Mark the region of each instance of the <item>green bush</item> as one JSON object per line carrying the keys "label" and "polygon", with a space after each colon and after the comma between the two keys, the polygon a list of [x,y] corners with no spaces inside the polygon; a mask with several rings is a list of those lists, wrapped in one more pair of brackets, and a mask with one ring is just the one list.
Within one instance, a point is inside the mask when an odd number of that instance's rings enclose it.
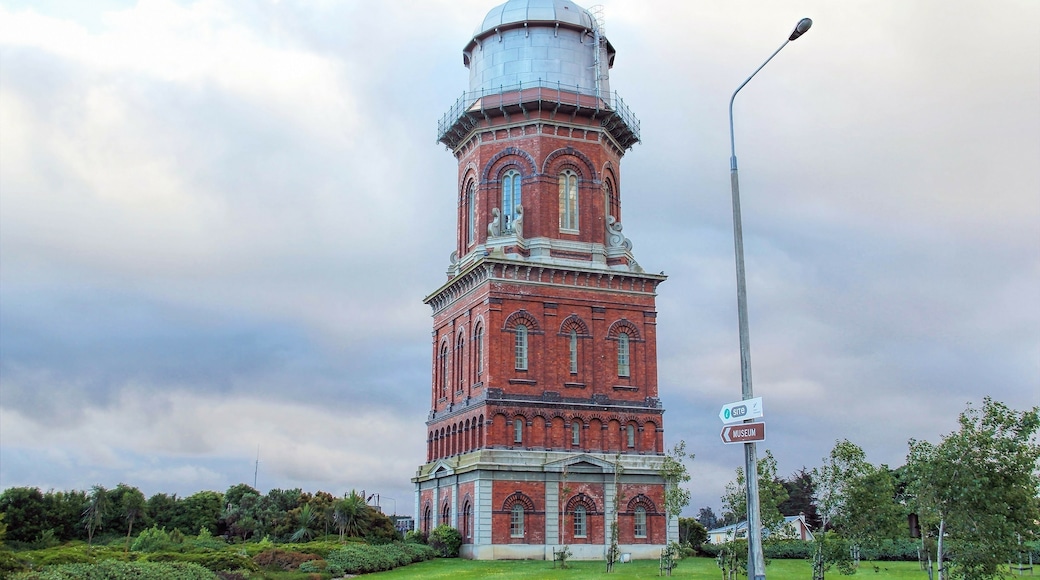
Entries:
{"label": "green bush", "polygon": [[427,543],[427,539],[426,535],[422,532],[418,530],[410,530],[404,534],[404,540],[406,543],[425,544]]}
{"label": "green bush", "polygon": [[[341,576],[347,574],[360,574],[390,570],[397,567],[420,561],[431,559],[435,556],[434,550],[428,546],[397,542],[376,546],[361,544],[354,544],[343,546],[327,555],[325,571],[335,576]],[[301,571],[308,571],[310,567],[306,570],[301,565]]]}
{"label": "green bush", "polygon": [[12,580],[105,580],[129,578],[136,580],[216,580],[215,573],[205,568],[191,563],[158,563],[124,562],[113,560],[107,560],[96,564],[65,564],[50,566],[38,571],[21,573],[14,576]]}
{"label": "green bush", "polygon": [[428,541],[429,545],[442,557],[458,557],[462,541],[461,535],[457,529],[445,524],[437,526],[430,534]]}
{"label": "green bush", "polygon": [[766,558],[779,559],[810,559],[812,552],[812,544],[802,540],[777,540],[763,543],[763,551]]}
{"label": "green bush", "polygon": [[153,553],[167,551],[175,551],[176,549],[170,535],[164,528],[160,529],[154,525],[153,527],[143,530],[133,542],[130,549],[135,552]]}
{"label": "green bush", "polygon": [[184,563],[197,564],[214,572],[232,570],[246,570],[254,572],[259,571],[259,567],[244,553],[226,550],[218,552],[198,553],[189,553],[165,552],[146,555],[146,561],[151,562]]}

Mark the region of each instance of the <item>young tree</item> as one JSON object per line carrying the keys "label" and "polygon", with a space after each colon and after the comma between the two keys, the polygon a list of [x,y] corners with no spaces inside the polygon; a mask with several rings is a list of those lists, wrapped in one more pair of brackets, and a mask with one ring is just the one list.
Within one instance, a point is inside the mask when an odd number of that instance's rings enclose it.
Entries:
{"label": "young tree", "polygon": [[862,474],[848,482],[844,494],[843,509],[837,513],[834,519],[834,525],[839,534],[852,543],[854,563],[858,565],[859,548],[863,546],[878,545],[881,540],[899,537],[901,532],[905,529],[906,517],[905,511],[896,501],[895,477],[885,464],[877,467],[867,463]]}
{"label": "young tree", "polygon": [[[787,499],[787,492],[777,476],[777,463],[770,450],[766,450],[765,456],[759,458],[757,463],[760,516],[763,528],[770,531],[776,531],[784,521],[784,517],[779,508],[780,504]],[[735,480],[726,484],[725,493],[722,499],[726,517],[731,517],[737,522],[746,521],[747,515],[746,479],[743,468],[737,467]]]}
{"label": "young tree", "polygon": [[852,483],[867,474],[871,465],[866,461],[864,451],[857,445],[844,439],[836,442],[828,456],[823,459],[823,465],[812,470],[812,477],[816,484],[816,504],[821,526],[815,536],[812,555],[813,580],[823,580],[827,570],[836,564],[842,573],[850,573],[854,570],[852,562],[844,543],[839,541],[834,545],[836,541],[831,532],[835,520],[845,507],[848,490]]}
{"label": "young tree", "polygon": [[690,502],[690,491],[681,486],[690,481],[691,477],[688,472],[685,461],[694,459],[694,454],[689,454],[685,451],[686,442],[681,439],[669,452],[665,454],[661,470],[661,474],[665,482],[665,500],[666,510],[669,520],[680,515],[682,511]]}
{"label": "young tree", "polygon": [[125,551],[129,553],[130,540],[135,522],[139,520],[145,515],[146,501],[143,494],[138,488],[128,486],[125,484],[121,483],[116,487],[119,492],[119,505],[120,511],[127,524],[127,532],[125,546]]}
{"label": "young tree", "polygon": [[923,441],[910,440],[907,465],[910,476],[908,491],[922,523],[922,529],[931,528],[936,537],[936,560],[939,566],[939,580],[950,578],[951,566],[963,578],[991,578],[997,576],[1001,564],[1009,561],[1017,549],[1019,538],[1027,542],[1036,538],[1040,519],[1040,444],[1036,441],[1040,425],[1040,407],[1018,412],[986,396],[981,410],[969,405],[959,418],[959,430],[946,436],[936,445]]}

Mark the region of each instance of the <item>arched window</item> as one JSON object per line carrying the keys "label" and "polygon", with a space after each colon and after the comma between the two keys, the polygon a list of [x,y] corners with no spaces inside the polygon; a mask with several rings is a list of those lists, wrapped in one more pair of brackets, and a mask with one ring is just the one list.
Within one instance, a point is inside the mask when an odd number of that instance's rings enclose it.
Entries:
{"label": "arched window", "polygon": [[609,180],[604,180],[603,186],[606,199],[606,206],[608,209],[608,215],[615,217],[616,220],[620,221],[620,205],[618,197],[612,182]]}
{"label": "arched window", "polygon": [[[462,518],[462,528],[461,533],[464,543],[471,543],[472,535],[472,505],[467,499],[464,504]],[[645,516],[645,510],[644,512],[644,518]]]}
{"label": "arched window", "polygon": [[514,538],[522,538],[524,535],[524,507],[519,503],[515,503],[512,507],[511,511],[510,536]]}
{"label": "arched window", "polygon": [[453,366],[456,386],[455,387],[457,391],[463,391],[465,386],[464,383],[463,364],[464,352],[464,339],[461,333],[458,337],[455,350]]}
{"label": "arched window", "polygon": [[630,357],[629,336],[627,332],[619,332],[617,342],[617,355],[618,377],[630,377]]}
{"label": "arched window", "polygon": [[642,505],[635,508],[634,519],[634,536],[637,538],[647,538],[647,529],[646,510]]}
{"label": "arched window", "polygon": [[441,516],[442,518],[440,524],[445,525],[450,525],[450,512],[451,514],[450,504],[445,503],[442,508],[442,512]]}
{"label": "arched window", "polygon": [[514,420],[514,443],[519,444],[523,444],[523,419],[518,418]]}
{"label": "arched window", "polygon": [[571,430],[572,428],[572,446],[580,446],[580,441],[581,423],[576,420],[572,422]]}
{"label": "arched window", "polygon": [[571,374],[577,374],[578,370],[578,339],[577,332],[573,327],[570,331],[569,340],[569,365]]}
{"label": "arched window", "polygon": [[578,177],[572,170],[565,170],[559,174],[558,180],[559,188],[559,226],[561,230],[578,230]]}
{"label": "arched window", "polygon": [[431,506],[427,504],[424,509],[422,523],[422,531],[427,534],[431,531],[431,527],[432,511]]}
{"label": "arched window", "polygon": [[484,347],[483,342],[483,338],[484,332],[483,325],[478,324],[474,333],[473,339],[475,352],[474,352],[477,380],[479,381],[483,371],[483,351]]}
{"label": "arched window", "polygon": [[526,325],[522,324],[518,324],[515,329],[515,370],[528,370],[528,329]]}
{"label": "arched window", "polygon": [[502,232],[508,232],[513,230],[513,224],[516,217],[516,208],[522,205],[521,188],[521,177],[518,171],[510,170],[503,175],[502,184]]}
{"label": "arched window", "polygon": [[440,397],[444,399],[447,395],[448,373],[448,347],[445,342],[441,347],[439,359],[440,373],[439,381],[440,383]]}
{"label": "arched window", "polygon": [[573,521],[574,537],[579,538],[587,537],[587,529],[586,508],[580,504],[574,511],[573,516]]}
{"label": "arched window", "polygon": [[474,182],[470,181],[467,188],[466,195],[466,209],[467,231],[467,244],[472,244],[475,240],[476,229],[475,186]]}
{"label": "arched window", "polygon": [[634,425],[630,424],[626,428],[627,442],[627,448],[635,448],[635,429]]}

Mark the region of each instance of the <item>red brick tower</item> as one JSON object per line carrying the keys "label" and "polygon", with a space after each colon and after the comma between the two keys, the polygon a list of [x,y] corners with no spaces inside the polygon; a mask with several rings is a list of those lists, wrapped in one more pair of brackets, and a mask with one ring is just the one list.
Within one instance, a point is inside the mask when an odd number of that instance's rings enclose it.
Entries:
{"label": "red brick tower", "polygon": [[463,533],[463,556],[484,559],[552,557],[552,548],[568,545],[576,558],[602,558],[611,541],[611,525],[616,522],[621,550],[637,557],[654,557],[678,529],[665,515],[664,483],[659,473],[664,452],[662,410],[657,391],[655,288],[666,276],[645,273],[632,257],[630,241],[621,233],[620,158],[639,138],[639,123],[609,87],[608,71],[616,54],[595,17],[569,0],[510,0],[490,11],[462,53],[470,74],[470,88],[440,122],[438,137],[458,158],[458,228],[447,281],[425,300],[433,308],[433,372],[426,461],[416,476],[416,526],[425,532],[445,522]]}

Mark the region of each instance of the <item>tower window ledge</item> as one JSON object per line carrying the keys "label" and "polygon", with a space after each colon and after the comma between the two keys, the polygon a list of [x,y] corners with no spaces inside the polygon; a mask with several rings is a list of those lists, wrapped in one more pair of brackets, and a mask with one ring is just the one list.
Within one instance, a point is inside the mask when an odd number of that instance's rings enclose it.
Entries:
{"label": "tower window ledge", "polygon": [[586,389],[586,383],[570,382],[566,382],[562,385],[566,388],[577,389]]}
{"label": "tower window ledge", "polygon": [[627,391],[634,392],[639,390],[639,388],[635,386],[621,385],[614,385],[612,390],[619,391]]}
{"label": "tower window ledge", "polygon": [[508,384],[531,385],[536,385],[538,381],[531,379],[512,378],[508,380]]}

